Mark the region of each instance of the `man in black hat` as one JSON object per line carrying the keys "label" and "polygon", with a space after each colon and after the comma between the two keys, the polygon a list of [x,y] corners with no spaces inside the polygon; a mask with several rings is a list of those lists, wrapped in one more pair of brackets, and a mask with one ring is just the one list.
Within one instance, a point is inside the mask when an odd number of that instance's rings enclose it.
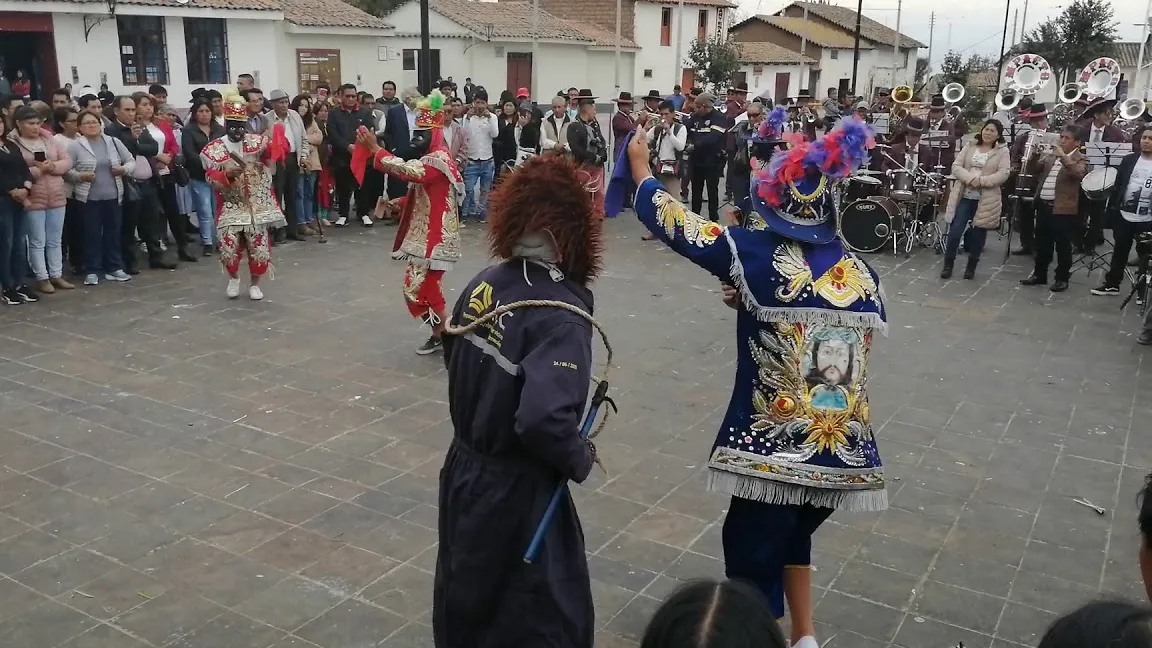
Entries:
{"label": "man in black hat", "polygon": [[883,159],[883,167],[885,171],[892,171],[919,167],[930,162],[932,155],[929,146],[921,140],[925,125],[923,119],[916,117],[910,117],[904,121],[901,138],[890,146],[888,157]]}
{"label": "man in black hat", "polygon": [[[595,98],[590,89],[580,89],[575,98],[578,103],[577,120],[573,122],[567,130],[568,148],[574,159],[589,175],[589,188],[593,190],[597,213],[604,214],[604,197],[605,193],[604,166],[608,155],[606,141],[601,131],[596,114]],[[627,141],[627,131],[623,140]]]}
{"label": "man in black hat", "polygon": [[[1115,142],[1117,146],[1107,147],[1114,155],[1111,161],[1114,165],[1118,164],[1120,159],[1129,152],[1125,144],[1130,138],[1119,128],[1114,125],[1116,99],[1100,99],[1089,104],[1075,123],[1083,130],[1083,142],[1087,144],[1095,144],[1103,142]],[[1082,195],[1080,204],[1084,212],[1082,216],[1084,222],[1082,238],[1078,236],[1076,242],[1077,250],[1082,253],[1090,253],[1104,241],[1104,230],[1106,201],[1093,201]]]}
{"label": "man in black hat", "polygon": [[929,172],[938,172],[949,175],[956,153],[956,141],[967,133],[967,129],[964,124],[955,122],[947,117],[947,104],[942,95],[934,95],[930,101],[928,117],[925,127],[926,132],[925,139],[931,150],[931,157],[925,162]]}
{"label": "man in black hat", "polygon": [[725,115],[728,119],[733,120],[745,111],[748,89],[747,83],[740,82],[729,89],[726,99],[724,111]]}
{"label": "man in black hat", "polygon": [[877,94],[876,100],[872,103],[871,112],[889,112],[892,106],[891,101],[891,93],[890,89],[881,87],[877,89],[876,96]]}
{"label": "man in black hat", "polygon": [[614,140],[613,159],[618,157],[626,142],[628,133],[635,129],[636,123],[632,111],[634,103],[632,93],[622,90],[615,101],[617,109],[612,118],[611,122],[612,132]]}
{"label": "man in black hat", "polygon": [[657,90],[651,90],[643,98],[646,116],[646,126],[654,121],[659,116],[660,104],[664,100]]}
{"label": "man in black hat", "polygon": [[812,98],[810,93],[806,90],[798,90],[795,104],[796,110],[796,117],[799,121],[806,141],[811,142],[817,140],[817,133],[821,131],[825,125],[825,121],[811,108]]}
{"label": "man in black hat", "polygon": [[[1013,255],[1029,255],[1033,254],[1035,226],[1035,209],[1033,201],[1018,200],[1019,204],[1016,208],[1017,220],[1017,227],[1020,237],[1021,247],[1013,251]],[[1046,106],[1042,103],[1033,103],[1027,114],[1027,119],[1032,130],[1046,132],[1048,127]],[[1010,157],[1013,169],[1018,172],[1021,167],[1023,155],[1029,136],[1029,131],[1018,134],[1012,143],[1010,151]],[[1015,193],[1015,186],[1010,189]]]}

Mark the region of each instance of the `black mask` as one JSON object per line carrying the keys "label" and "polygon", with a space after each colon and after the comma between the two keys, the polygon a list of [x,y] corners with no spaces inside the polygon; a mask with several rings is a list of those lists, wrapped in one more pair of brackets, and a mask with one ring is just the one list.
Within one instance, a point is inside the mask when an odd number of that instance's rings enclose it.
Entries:
{"label": "black mask", "polygon": [[247,131],[246,124],[231,121],[227,121],[226,124],[228,138],[234,142],[240,142],[243,138]]}
{"label": "black mask", "polygon": [[413,157],[417,157],[422,156],[427,153],[430,143],[430,137],[431,131],[426,129],[418,129],[413,131],[412,137],[410,143],[410,147]]}

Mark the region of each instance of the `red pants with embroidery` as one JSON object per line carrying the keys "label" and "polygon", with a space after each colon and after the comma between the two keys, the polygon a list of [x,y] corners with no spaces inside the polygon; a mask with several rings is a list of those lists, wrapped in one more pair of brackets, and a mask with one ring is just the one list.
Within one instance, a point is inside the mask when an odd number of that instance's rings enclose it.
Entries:
{"label": "red pants with embroidery", "polygon": [[221,262],[230,277],[237,277],[241,260],[247,250],[249,272],[252,277],[261,277],[269,270],[271,259],[271,253],[268,234],[262,230],[259,234],[248,235],[243,233],[229,233],[221,235],[219,249]]}
{"label": "red pants with embroidery", "polygon": [[414,263],[409,263],[405,272],[404,295],[408,308],[413,317],[421,318],[427,315],[430,310],[443,320],[446,304],[441,285],[444,270],[432,270],[424,266]]}

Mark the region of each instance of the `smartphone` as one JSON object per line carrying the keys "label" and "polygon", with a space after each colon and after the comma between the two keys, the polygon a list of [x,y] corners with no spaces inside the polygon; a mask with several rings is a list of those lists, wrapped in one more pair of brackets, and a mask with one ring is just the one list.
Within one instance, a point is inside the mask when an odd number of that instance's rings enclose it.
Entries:
{"label": "smartphone", "polygon": [[38,151],[34,153],[34,160],[39,163],[40,162],[44,162],[47,160],[45,151]]}

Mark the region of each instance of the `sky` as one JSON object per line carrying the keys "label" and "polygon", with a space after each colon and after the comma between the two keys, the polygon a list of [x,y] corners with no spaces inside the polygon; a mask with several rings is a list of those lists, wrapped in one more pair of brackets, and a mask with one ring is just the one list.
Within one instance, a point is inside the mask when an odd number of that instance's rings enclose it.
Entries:
{"label": "sky", "polygon": [[[949,49],[960,51],[965,55],[973,53],[997,56],[1000,51],[1005,10],[1005,0],[964,0],[960,2],[918,2],[914,0],[903,0],[900,12],[896,11],[902,0],[863,0],[864,15],[895,29],[899,12],[900,32],[927,44],[929,40],[931,15],[935,11],[935,28],[932,34],[932,66],[935,70]],[[1067,0],[1028,0],[1025,16],[1025,0],[1011,0],[1007,47],[1011,45],[1013,20],[1018,9],[1021,17],[1016,21],[1018,33],[1034,28],[1046,19],[1058,15]],[[1118,41],[1139,41],[1142,27],[1134,24],[1148,7],[1148,0],[1113,0],[1114,13],[1118,21]],[[787,5],[788,0],[738,0],[743,14],[771,14]],[[856,0],[832,0],[833,4],[855,8]],[[921,56],[927,56],[927,50],[921,50]]]}

